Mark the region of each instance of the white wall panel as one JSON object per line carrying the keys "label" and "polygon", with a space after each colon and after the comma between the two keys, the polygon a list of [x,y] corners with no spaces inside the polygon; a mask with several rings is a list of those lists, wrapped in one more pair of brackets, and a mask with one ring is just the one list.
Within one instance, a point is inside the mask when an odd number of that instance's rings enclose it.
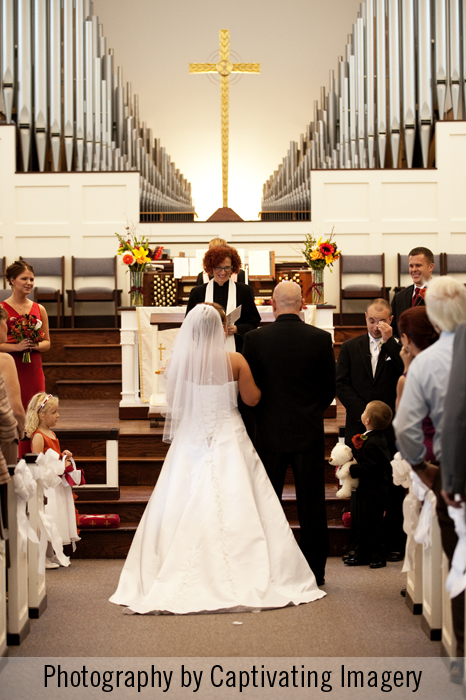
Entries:
{"label": "white wall panel", "polygon": [[466,134],[452,134],[449,139],[450,161],[450,194],[449,198],[451,210],[451,217],[453,220],[466,221],[466,198],[465,194],[466,166]]}
{"label": "white wall panel", "polygon": [[329,222],[352,221],[366,221],[370,219],[369,208],[369,192],[370,188],[368,183],[357,183],[353,184],[345,183],[326,183],[324,186],[324,221]]}
{"label": "white wall panel", "polygon": [[16,224],[45,224],[70,223],[70,196],[69,187],[48,185],[41,186],[37,185],[28,186],[22,185],[15,185],[15,194]]}
{"label": "white wall panel", "polygon": [[63,236],[45,236],[41,233],[40,235],[32,236],[17,236],[17,256],[21,256],[27,259],[28,257],[58,257],[62,256],[69,257],[71,253],[70,241],[69,237]]}
{"label": "white wall panel", "polygon": [[437,183],[427,182],[394,182],[390,183],[382,183],[382,209],[381,216],[383,221],[423,221],[427,220],[436,221],[438,217],[438,210]]}
{"label": "white wall panel", "polygon": [[82,189],[83,213],[82,218],[84,223],[117,223],[126,222],[128,215],[128,207],[126,186],[121,185],[84,185]]}

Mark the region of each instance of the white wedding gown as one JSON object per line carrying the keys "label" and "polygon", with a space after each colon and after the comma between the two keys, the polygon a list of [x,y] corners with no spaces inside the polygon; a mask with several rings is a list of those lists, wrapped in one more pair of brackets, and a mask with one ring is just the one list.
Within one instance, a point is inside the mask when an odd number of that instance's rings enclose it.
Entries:
{"label": "white wedding gown", "polygon": [[326,595],[317,587],[315,578],[295,540],[278,499],[247,433],[237,408],[227,409],[229,392],[237,392],[236,383],[215,387],[191,386],[200,407],[192,425],[180,424],[149,502],[143,515],[122,572],[117,590],[109,600],[139,614],[220,612],[276,608],[313,601]]}

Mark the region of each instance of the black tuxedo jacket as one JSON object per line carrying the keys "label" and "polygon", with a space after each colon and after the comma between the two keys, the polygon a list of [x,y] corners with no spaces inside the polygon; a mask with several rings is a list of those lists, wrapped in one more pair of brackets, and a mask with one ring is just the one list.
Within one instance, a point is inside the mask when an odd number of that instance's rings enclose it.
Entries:
{"label": "black tuxedo jacket", "polygon": [[[373,376],[369,343],[369,334],[367,333],[342,343],[337,363],[336,374],[336,392],[337,396],[346,409],[345,441],[352,448],[351,438],[358,433],[362,433],[366,430],[360,419],[367,404],[373,400],[379,400],[389,405],[393,412],[395,411],[396,389],[398,378],[403,373],[404,367],[400,354],[401,346],[393,337],[383,344],[380,351],[375,376]],[[394,438],[393,430],[390,425],[385,434],[388,442],[393,444]]]}
{"label": "black tuxedo jacket", "polygon": [[[393,333],[394,337],[399,337],[399,333],[397,325],[399,317],[403,312],[411,307],[412,299],[414,291],[414,285],[410,285],[410,286],[402,290],[394,295],[391,306],[392,306],[393,319],[392,323]],[[423,297],[417,297],[416,306],[424,306],[425,304]]]}
{"label": "black tuxedo jacket", "polygon": [[389,485],[392,471],[390,462],[391,458],[383,431],[373,430],[367,436],[360,450],[353,449],[354,458],[357,460],[357,464],[350,467],[350,473],[353,478],[360,478],[360,483],[358,488],[361,492],[368,491],[381,486],[386,488]]}
{"label": "black tuxedo jacket", "polygon": [[335,396],[335,362],[331,335],[327,332],[304,323],[297,314],[282,314],[271,324],[248,333],[245,337],[243,353],[251,368],[255,380],[262,392],[261,400],[255,409],[256,423],[256,443],[258,450],[273,452],[303,452],[315,450],[316,459],[323,459],[324,441],[323,413]]}
{"label": "black tuxedo jacket", "polygon": [[[249,331],[257,328],[261,320],[259,313],[255,304],[252,289],[247,285],[240,283],[236,283],[236,306],[242,305],[241,315],[235,324],[237,328],[238,332],[235,336],[235,345],[238,352],[242,352],[243,341],[244,335]],[[205,299],[207,283],[200,286],[194,287],[191,291],[186,313],[187,315],[198,303],[204,303]],[[220,304],[226,310],[226,304],[216,297],[219,290],[218,285],[214,284],[214,301]]]}

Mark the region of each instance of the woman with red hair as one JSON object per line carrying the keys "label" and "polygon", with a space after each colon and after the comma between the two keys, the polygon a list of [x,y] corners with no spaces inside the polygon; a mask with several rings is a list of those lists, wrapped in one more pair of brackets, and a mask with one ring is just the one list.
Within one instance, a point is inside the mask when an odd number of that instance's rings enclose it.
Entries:
{"label": "woman with red hair", "polygon": [[233,282],[231,275],[238,272],[242,264],[240,257],[236,249],[227,245],[221,245],[209,249],[204,256],[203,263],[205,272],[213,277],[209,282],[192,288],[187,308],[187,315],[197,304],[206,302],[219,304],[225,311],[228,317],[237,307],[241,306],[241,314],[237,321],[228,325],[227,350],[241,352],[242,348],[244,335],[250,330],[257,328],[260,322],[260,316],[257,310],[251,288],[245,284],[238,282]]}

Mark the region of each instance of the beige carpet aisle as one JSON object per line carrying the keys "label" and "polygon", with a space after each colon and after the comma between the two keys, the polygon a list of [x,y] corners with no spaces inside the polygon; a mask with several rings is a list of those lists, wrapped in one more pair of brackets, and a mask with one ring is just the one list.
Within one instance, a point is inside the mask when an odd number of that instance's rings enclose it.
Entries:
{"label": "beige carpet aisle", "polygon": [[[412,616],[399,592],[404,587],[406,577],[401,571],[401,563],[389,564],[385,569],[371,570],[367,567],[347,568],[337,557],[328,561],[325,589],[327,596],[321,600],[297,607],[254,613],[175,616],[140,616],[123,614],[124,609],[108,602],[109,596],[115,591],[123,560],[74,560],[70,568],[47,571],[48,607],[39,620],[31,620],[31,633],[20,647],[10,647],[9,656],[124,656],[129,657],[212,656],[440,656],[440,643],[429,641],[421,629],[419,616]],[[233,625],[233,621],[241,621],[243,625]]]}

